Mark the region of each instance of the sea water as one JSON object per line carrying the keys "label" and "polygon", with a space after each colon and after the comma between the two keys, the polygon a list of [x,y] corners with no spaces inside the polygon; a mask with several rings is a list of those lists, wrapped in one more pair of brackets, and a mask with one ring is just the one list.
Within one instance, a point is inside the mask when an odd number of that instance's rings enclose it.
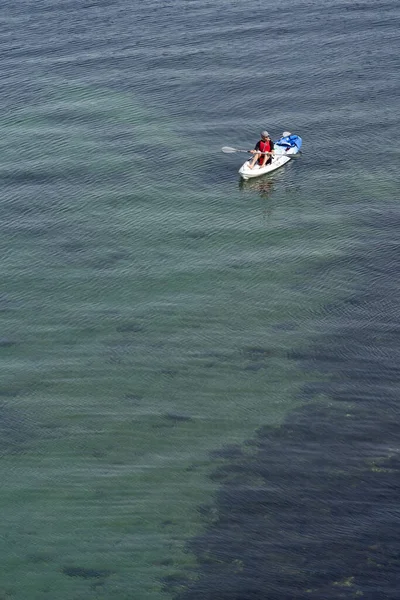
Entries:
{"label": "sea water", "polygon": [[[173,599],[397,598],[399,519],[398,454],[399,312],[398,289],[400,226],[397,132],[399,103],[397,3],[300,0],[294,3],[181,0],[140,2],[17,1],[1,7],[0,176],[1,199],[0,388],[1,507],[2,511],[0,597],[8,600]],[[222,155],[221,146],[252,148],[264,128],[276,139],[287,129],[303,137],[303,155],[268,177],[240,183],[237,172],[246,154]]]}

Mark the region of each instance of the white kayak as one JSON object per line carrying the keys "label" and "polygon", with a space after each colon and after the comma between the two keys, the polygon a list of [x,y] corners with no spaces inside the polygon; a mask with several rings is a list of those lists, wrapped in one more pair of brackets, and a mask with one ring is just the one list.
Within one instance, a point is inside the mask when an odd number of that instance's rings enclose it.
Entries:
{"label": "white kayak", "polygon": [[252,169],[248,167],[252,159],[247,160],[241,167],[239,171],[240,176],[245,180],[263,175],[275,170],[290,161],[292,156],[299,153],[302,144],[302,140],[299,136],[285,132],[286,135],[282,136],[279,140],[274,141],[274,155],[271,162],[263,167],[261,167],[256,163]]}

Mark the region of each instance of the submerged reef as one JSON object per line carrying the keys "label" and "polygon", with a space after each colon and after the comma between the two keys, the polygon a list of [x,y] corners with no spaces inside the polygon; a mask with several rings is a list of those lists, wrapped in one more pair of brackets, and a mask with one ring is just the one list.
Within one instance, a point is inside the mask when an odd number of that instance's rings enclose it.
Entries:
{"label": "submerged reef", "polygon": [[[398,221],[390,241],[352,260],[352,272],[364,274],[349,301],[326,306],[324,326],[305,350],[292,352],[290,356],[308,376],[315,372],[315,382],[307,381],[302,392],[303,405],[290,413],[279,427],[262,427],[250,442],[232,452],[214,452],[212,458],[218,462],[211,477],[221,485],[211,505],[199,507],[205,523],[204,531],[189,541],[187,548],[195,557],[197,565],[164,581],[165,589],[176,600],[398,600],[400,564],[400,345],[398,279],[395,274],[400,272],[400,230]],[[336,268],[347,269],[346,260]]]}
{"label": "submerged reef", "polygon": [[[187,548],[196,556],[198,567],[180,578],[166,581],[166,588],[176,600],[271,600],[361,598],[372,600],[393,600],[398,598],[397,580],[400,569],[400,457],[397,449],[388,452],[388,447],[400,433],[398,425],[388,418],[384,434],[387,455],[383,458],[382,437],[382,421],[371,421],[365,429],[360,427],[361,414],[347,412],[340,407],[320,406],[313,403],[294,412],[280,428],[263,427],[242,456],[222,463],[212,476],[222,483],[214,505],[202,508],[203,515],[208,524],[204,532],[190,541]],[[377,451],[381,446],[382,454],[378,458]]]}

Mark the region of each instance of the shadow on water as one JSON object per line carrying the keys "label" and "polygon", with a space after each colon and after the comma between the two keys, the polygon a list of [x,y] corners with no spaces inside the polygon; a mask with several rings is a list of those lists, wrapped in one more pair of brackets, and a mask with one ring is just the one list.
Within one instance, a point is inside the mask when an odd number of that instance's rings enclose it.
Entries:
{"label": "shadow on water", "polygon": [[303,369],[317,373],[320,380],[304,389],[305,405],[291,413],[280,427],[261,427],[254,439],[240,447],[212,455],[218,464],[211,478],[221,484],[213,505],[200,507],[205,524],[205,531],[189,542],[188,549],[197,558],[197,566],[183,575],[172,575],[165,580],[165,589],[177,600],[244,600],[343,599],[394,600],[398,598],[398,575],[400,567],[400,433],[398,399],[400,376],[400,351],[398,323],[400,308],[394,282],[400,269],[400,235],[396,231],[385,247],[381,242],[375,253],[355,259],[357,271],[374,273],[348,302],[327,307],[325,329],[309,351],[291,355]]}

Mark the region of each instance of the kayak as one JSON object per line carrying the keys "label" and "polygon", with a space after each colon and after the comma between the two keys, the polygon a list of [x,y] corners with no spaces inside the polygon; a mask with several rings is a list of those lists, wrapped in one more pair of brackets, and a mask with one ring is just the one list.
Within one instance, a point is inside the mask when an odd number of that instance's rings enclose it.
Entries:
{"label": "kayak", "polygon": [[284,132],[284,134],[281,138],[274,142],[274,155],[270,163],[261,168],[258,164],[254,165],[253,169],[248,168],[252,159],[247,160],[241,167],[239,171],[240,176],[245,180],[266,174],[279,168],[291,160],[291,156],[299,153],[302,145],[302,139],[297,135]]}

